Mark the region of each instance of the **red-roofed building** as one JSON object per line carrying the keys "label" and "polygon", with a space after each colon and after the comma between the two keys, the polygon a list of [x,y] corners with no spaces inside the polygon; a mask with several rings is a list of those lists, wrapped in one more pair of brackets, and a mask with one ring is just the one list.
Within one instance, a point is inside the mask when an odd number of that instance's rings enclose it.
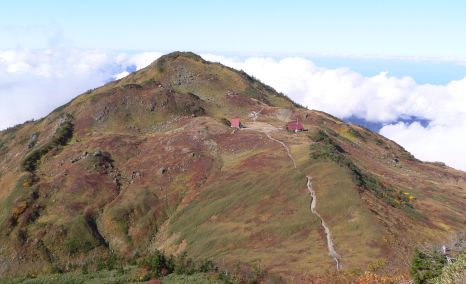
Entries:
{"label": "red-roofed building", "polygon": [[235,118],[230,120],[231,126],[233,128],[241,128],[242,126],[241,122],[239,118]]}
{"label": "red-roofed building", "polygon": [[304,130],[304,128],[302,124],[296,118],[296,121],[292,121],[287,123],[287,130],[295,132],[299,132]]}

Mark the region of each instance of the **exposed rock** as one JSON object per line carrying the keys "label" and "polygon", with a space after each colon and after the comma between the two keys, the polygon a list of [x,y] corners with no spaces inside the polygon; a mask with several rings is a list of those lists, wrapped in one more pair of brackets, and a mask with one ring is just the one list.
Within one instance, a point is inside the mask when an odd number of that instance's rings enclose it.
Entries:
{"label": "exposed rock", "polygon": [[110,112],[110,108],[107,106],[105,106],[103,110],[96,114],[94,118],[96,121],[101,122],[105,120],[108,116]]}
{"label": "exposed rock", "polygon": [[141,177],[141,173],[138,171],[133,171],[132,174],[131,178],[134,180],[135,179],[137,179]]}
{"label": "exposed rock", "polygon": [[37,142],[39,136],[39,132],[34,132],[31,136],[27,147],[29,148],[27,149],[30,149],[34,147]]}
{"label": "exposed rock", "polygon": [[88,152],[86,151],[85,150],[82,154],[75,158],[70,161],[72,163],[78,162],[79,161],[87,157],[88,156]]}
{"label": "exposed rock", "polygon": [[167,172],[167,168],[163,167],[162,167],[158,170],[157,174],[159,175],[163,175]]}

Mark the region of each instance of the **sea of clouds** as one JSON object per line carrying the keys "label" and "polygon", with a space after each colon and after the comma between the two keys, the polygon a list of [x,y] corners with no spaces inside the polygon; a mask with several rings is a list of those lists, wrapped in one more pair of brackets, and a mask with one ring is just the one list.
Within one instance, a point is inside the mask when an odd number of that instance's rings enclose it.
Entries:
{"label": "sea of clouds", "polygon": [[131,71],[146,66],[155,58],[159,57],[162,53],[148,52],[132,55],[121,53],[116,54],[99,51],[89,51],[62,49],[36,51],[26,50],[8,50],[0,51],[0,130],[30,119],[36,119],[46,115],[55,108],[69,101],[80,93],[126,75]]}
{"label": "sea of clouds", "polygon": [[[297,57],[279,59],[256,57],[241,59],[210,54],[202,54],[203,58],[243,70],[287,95],[302,105],[327,112],[343,119],[354,117],[370,122],[375,122],[381,125],[380,133],[402,145],[420,159],[430,161],[442,161],[453,167],[466,170],[466,82],[466,78],[441,85],[419,84],[410,77],[395,77],[383,72],[373,76],[365,76],[347,68],[334,69],[317,66],[309,59]],[[27,50],[8,50],[0,51],[0,130],[32,118],[37,119],[47,114],[55,108],[67,102],[77,95],[112,80],[118,79],[144,67],[163,54],[159,52],[130,53],[64,49],[35,51]],[[427,123],[405,120],[414,117]]]}

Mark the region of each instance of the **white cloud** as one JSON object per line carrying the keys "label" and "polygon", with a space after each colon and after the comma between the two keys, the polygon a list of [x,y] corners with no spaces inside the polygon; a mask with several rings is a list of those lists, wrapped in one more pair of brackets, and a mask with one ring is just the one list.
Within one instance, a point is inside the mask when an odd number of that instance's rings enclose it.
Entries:
{"label": "white cloud", "polygon": [[28,50],[14,50],[0,51],[0,130],[32,118],[36,119],[46,115],[55,108],[67,102],[77,95],[89,89],[99,86],[112,79],[119,79],[129,74],[129,70],[134,71],[144,67],[162,54],[157,52],[149,52],[133,55],[121,53],[115,54],[101,51],[83,50],[78,50],[66,48],[57,48],[59,49],[34,51]]}
{"label": "white cloud", "polygon": [[[466,170],[466,131],[466,78],[443,85],[418,84],[410,77],[401,78],[389,76],[386,72],[382,72],[375,76],[367,77],[345,68],[333,69],[322,68],[303,58],[287,58],[279,60],[268,58],[249,58],[241,60],[208,54],[204,54],[205,59],[222,63],[237,69],[241,69],[282,92],[301,104],[313,109],[322,110],[342,118],[354,116],[373,122],[380,122],[388,125],[381,129],[381,134],[397,142],[413,153],[417,157],[423,160],[445,162],[451,166]],[[396,122],[405,117],[416,117],[431,121],[425,128],[420,123],[405,124]]]}
{"label": "white cloud", "polygon": [[23,50],[19,51],[6,51],[0,52],[0,129],[19,123],[32,118],[38,118],[45,115],[56,107],[68,101],[81,92],[104,83],[111,75],[116,64],[112,62],[107,54],[93,51],[81,52],[69,50],[37,51]]}
{"label": "white cloud", "polygon": [[464,120],[454,124],[444,125],[435,125],[431,124],[425,128],[416,122],[411,124],[399,123],[385,126],[381,129],[380,133],[385,136],[390,138],[402,145],[409,151],[415,154],[420,159],[430,161],[442,161],[449,165],[466,171],[466,154],[464,148],[466,144],[466,121]]}
{"label": "white cloud", "polygon": [[[147,66],[158,58],[164,54],[160,52],[145,52],[129,56],[126,54],[120,54],[115,58],[117,63],[121,64],[127,67],[132,66],[134,67],[134,70],[139,70]],[[122,72],[114,75],[111,77],[115,80],[120,79],[130,74],[130,72],[126,70]]]}
{"label": "white cloud", "polygon": [[123,71],[123,72],[113,75],[112,77],[114,80],[118,80],[123,78],[129,75],[131,73],[127,71]]}
{"label": "white cloud", "polygon": [[403,116],[417,116],[431,120],[442,114],[442,109],[450,112],[461,113],[464,111],[455,103],[462,97],[457,91],[466,88],[466,80],[452,83],[446,86],[424,85],[419,85],[410,77],[400,78],[389,76],[386,72],[382,72],[375,76],[367,77],[345,68],[331,69],[317,67],[309,60],[302,58],[286,58],[278,61],[270,58],[249,58],[243,61],[238,61],[217,56],[203,55],[206,59],[220,62],[238,69],[243,70],[291,97],[298,102],[311,108],[322,110],[342,118],[346,118],[354,115],[369,121],[386,122],[392,122]]}
{"label": "white cloud", "polygon": [[158,58],[164,54],[160,52],[145,52],[143,53],[138,54],[131,56],[128,60],[128,62],[135,65],[137,70],[141,69],[145,67],[154,61]]}

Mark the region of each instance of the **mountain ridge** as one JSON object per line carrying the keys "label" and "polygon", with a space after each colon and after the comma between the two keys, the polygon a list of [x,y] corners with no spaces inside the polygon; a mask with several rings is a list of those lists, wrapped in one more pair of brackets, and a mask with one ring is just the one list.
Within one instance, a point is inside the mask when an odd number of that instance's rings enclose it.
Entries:
{"label": "mountain ridge", "polygon": [[[424,242],[438,242],[465,227],[466,174],[448,167],[419,161],[396,143],[366,129],[346,123],[325,113],[306,109],[245,73],[216,63],[211,63],[192,53],[176,52],[163,56],[148,66],[126,77],[82,94],[42,119],[0,132],[0,224],[4,246],[0,252],[0,275],[43,273],[55,267],[92,261],[92,256],[106,257],[112,252],[128,259],[149,254],[157,249],[176,254],[186,252],[195,257],[210,258],[219,263],[233,264],[237,261],[260,264],[264,269],[298,281],[314,276],[331,275],[336,268],[326,251],[327,241],[318,219],[310,210],[311,196],[306,185],[308,176],[312,177],[318,212],[331,230],[333,242],[342,259],[340,273],[367,270],[371,263],[384,263],[375,272],[388,275],[407,274],[406,264],[414,247]],[[308,131],[293,134],[283,129],[287,122],[298,118]],[[225,123],[232,118],[240,118],[246,128],[235,131]],[[291,157],[299,171],[290,166]]]}

